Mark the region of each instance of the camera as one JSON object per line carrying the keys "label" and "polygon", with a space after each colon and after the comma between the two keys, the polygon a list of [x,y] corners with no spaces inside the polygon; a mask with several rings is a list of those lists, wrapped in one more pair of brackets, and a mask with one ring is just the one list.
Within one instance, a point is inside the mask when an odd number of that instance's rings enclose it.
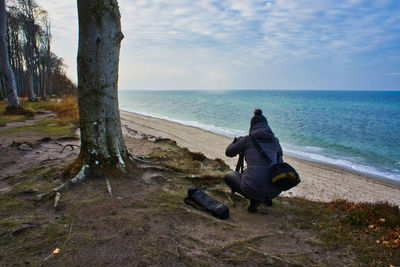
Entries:
{"label": "camera", "polygon": [[240,137],[234,137],[233,143],[235,143],[241,139],[242,138],[244,137],[242,136],[238,136]]}

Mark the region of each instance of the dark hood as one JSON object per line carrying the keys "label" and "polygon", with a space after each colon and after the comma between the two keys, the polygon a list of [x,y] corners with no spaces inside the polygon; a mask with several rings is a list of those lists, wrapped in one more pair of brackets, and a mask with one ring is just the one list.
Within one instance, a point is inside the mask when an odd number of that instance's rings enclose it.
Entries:
{"label": "dark hood", "polygon": [[274,140],[274,134],[271,129],[267,123],[266,123],[263,122],[255,124],[252,128],[251,126],[249,133],[257,139],[260,140],[266,140],[264,141]]}

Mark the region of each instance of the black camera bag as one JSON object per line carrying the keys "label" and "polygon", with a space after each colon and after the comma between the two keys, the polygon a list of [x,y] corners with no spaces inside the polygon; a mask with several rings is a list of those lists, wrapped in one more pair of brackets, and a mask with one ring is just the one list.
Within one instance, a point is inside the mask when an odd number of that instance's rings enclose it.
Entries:
{"label": "black camera bag", "polygon": [[[277,163],[272,165],[269,171],[268,178],[271,182],[273,186],[279,190],[286,191],[296,186],[300,183],[300,178],[297,172],[292,166],[287,163]],[[271,160],[256,140],[254,136],[250,135],[251,140],[263,158],[269,163],[271,163]]]}
{"label": "black camera bag", "polygon": [[188,189],[188,197],[186,197],[184,201],[188,204],[200,210],[211,212],[213,216],[223,219],[228,219],[229,217],[229,208],[211,197],[205,193],[201,190],[195,187],[192,187]]}

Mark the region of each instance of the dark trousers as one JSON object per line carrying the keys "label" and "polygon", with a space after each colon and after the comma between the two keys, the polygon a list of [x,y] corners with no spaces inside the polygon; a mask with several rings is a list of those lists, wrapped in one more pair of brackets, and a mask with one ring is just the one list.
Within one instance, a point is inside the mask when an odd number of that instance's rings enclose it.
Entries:
{"label": "dark trousers", "polygon": [[241,189],[240,185],[242,176],[242,174],[238,172],[234,171],[230,171],[225,174],[225,182],[231,189],[233,193],[236,192],[242,195],[250,200],[250,206],[256,208],[259,202],[256,201],[245,195]]}
{"label": "dark trousers", "polygon": [[225,182],[231,189],[233,193],[236,192],[244,196],[245,196],[242,191],[240,185],[242,174],[238,172],[234,171],[230,171],[225,174]]}

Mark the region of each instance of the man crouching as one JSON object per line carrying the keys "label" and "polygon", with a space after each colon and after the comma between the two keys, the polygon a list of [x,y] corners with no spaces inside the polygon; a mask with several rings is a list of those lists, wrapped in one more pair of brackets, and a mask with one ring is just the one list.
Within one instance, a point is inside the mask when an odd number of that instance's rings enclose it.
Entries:
{"label": "man crouching", "polygon": [[[262,114],[262,109],[256,109],[250,125],[249,135],[235,139],[226,149],[226,156],[230,157],[234,157],[243,152],[247,165],[247,169],[242,173],[235,171],[229,171],[225,176],[225,183],[231,188],[232,193],[236,192],[244,196],[250,200],[249,212],[256,212],[258,206],[261,202],[265,202],[269,205],[272,205],[272,199],[277,197],[281,191],[272,186],[268,176],[270,168],[273,164],[283,162],[282,158],[283,154],[279,141],[275,136],[268,124],[267,120]],[[254,141],[258,143],[267,155],[271,162],[268,162],[262,156],[255,146]]]}

